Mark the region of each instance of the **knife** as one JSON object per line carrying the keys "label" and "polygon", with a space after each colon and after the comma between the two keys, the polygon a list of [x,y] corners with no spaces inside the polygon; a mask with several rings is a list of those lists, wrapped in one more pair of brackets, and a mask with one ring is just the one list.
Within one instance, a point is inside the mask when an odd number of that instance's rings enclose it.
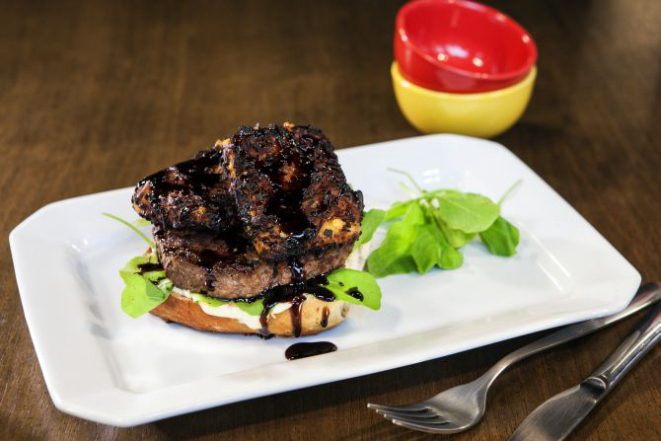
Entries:
{"label": "knife", "polygon": [[603,398],[609,393],[638,361],[657,343],[661,340],[661,305],[657,305],[651,312],[636,328],[634,332],[621,344],[595,372],[578,385],[560,393],[546,401],[538,407],[530,414],[510,437],[509,441],[553,441],[565,439]]}

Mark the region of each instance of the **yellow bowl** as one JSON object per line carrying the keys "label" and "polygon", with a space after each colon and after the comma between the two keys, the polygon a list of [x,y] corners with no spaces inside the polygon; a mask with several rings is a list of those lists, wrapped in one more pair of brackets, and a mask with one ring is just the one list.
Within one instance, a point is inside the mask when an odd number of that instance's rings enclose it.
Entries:
{"label": "yellow bowl", "polygon": [[403,78],[396,61],[392,63],[391,72],[395,94],[399,106],[406,119],[418,130],[425,133],[454,133],[486,138],[494,137],[508,129],[521,117],[530,99],[538,69],[534,66],[522,81],[506,88],[489,92],[464,94],[439,92],[420,87]]}

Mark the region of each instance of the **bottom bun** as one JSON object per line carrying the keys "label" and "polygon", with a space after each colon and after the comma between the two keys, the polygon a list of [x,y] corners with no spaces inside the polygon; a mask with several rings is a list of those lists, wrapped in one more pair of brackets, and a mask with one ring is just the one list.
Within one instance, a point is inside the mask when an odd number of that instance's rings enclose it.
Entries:
{"label": "bottom bun", "polygon": [[[270,312],[267,317],[267,328],[250,326],[240,319],[207,314],[198,303],[191,299],[176,293],[172,293],[166,301],[150,312],[166,321],[175,322],[202,331],[225,333],[257,334],[263,336],[295,337],[299,318],[300,320],[300,336],[314,335],[336,326],[345,319],[349,309],[347,304],[342,301],[335,301],[329,302],[320,300],[312,296],[306,296],[306,300],[300,305],[300,318],[295,313],[294,306],[274,314]],[[255,322],[255,317],[251,316],[251,322]]]}

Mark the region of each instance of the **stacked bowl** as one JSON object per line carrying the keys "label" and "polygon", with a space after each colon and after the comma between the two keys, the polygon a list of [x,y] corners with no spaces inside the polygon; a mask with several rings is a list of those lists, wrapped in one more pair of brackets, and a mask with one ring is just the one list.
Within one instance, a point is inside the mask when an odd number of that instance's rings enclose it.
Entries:
{"label": "stacked bowl", "polygon": [[414,127],[425,133],[456,133],[487,138],[495,136],[510,128],[522,115],[530,99],[536,75],[537,49],[531,36],[514,20],[493,8],[467,0],[414,0],[404,5],[398,12],[394,39],[395,59],[391,67],[391,72],[396,99],[403,114]]}

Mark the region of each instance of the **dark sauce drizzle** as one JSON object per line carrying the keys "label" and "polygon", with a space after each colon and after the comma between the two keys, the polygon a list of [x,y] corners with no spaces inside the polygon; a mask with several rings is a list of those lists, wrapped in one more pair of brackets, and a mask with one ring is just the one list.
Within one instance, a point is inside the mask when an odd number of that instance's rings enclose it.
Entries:
{"label": "dark sauce drizzle", "polygon": [[[195,158],[182,162],[151,175],[142,180],[137,186],[142,186],[147,180],[153,183],[149,196],[155,200],[171,191],[184,189],[190,185],[194,191],[199,192],[206,187],[216,185],[222,178],[221,174],[209,173],[209,169],[218,165],[221,157],[220,151],[216,149],[210,149],[199,153]],[[177,174],[173,182],[172,174]]]}
{"label": "dark sauce drizzle", "polygon": [[289,310],[291,317],[294,336],[299,337],[302,331],[302,320],[301,313],[302,305],[306,298],[302,295],[298,295],[291,300],[291,306]]}
{"label": "dark sauce drizzle", "polygon": [[[255,162],[256,169],[268,178],[274,187],[274,191],[271,195],[265,207],[265,214],[276,218],[281,230],[292,238],[292,245],[298,245],[298,240],[313,232],[308,231],[313,227],[308,217],[302,208],[305,190],[310,184],[314,166],[313,155],[308,153],[309,144],[285,130],[279,136],[271,141],[280,145],[279,152],[265,160]],[[287,172],[287,170],[295,170],[295,173]],[[258,143],[263,142],[262,138],[258,139]]]}
{"label": "dark sauce drizzle", "polygon": [[330,342],[323,341],[321,342],[303,343],[299,343],[289,346],[285,352],[285,356],[288,360],[292,360],[333,352],[337,350],[337,346]]}
{"label": "dark sauce drizzle", "polygon": [[177,204],[176,214],[168,213],[161,202],[172,193],[187,195],[205,195],[201,204],[207,208],[206,213],[207,218],[203,227],[191,227],[195,229],[218,231],[224,231],[234,226],[232,206],[229,202],[229,196],[220,190],[219,184],[224,180],[224,176],[218,171],[223,157],[220,149],[213,148],[198,153],[194,158],[169,167],[146,177],[138,183],[136,187],[143,187],[147,182],[151,183],[146,198],[151,206],[152,216],[144,216],[157,225],[161,225],[175,229],[185,229],[189,228],[188,222],[192,220],[191,211],[199,207],[199,203],[193,203],[193,198],[187,203]]}
{"label": "dark sauce drizzle", "polygon": [[322,312],[322,318],[320,324],[323,328],[326,328],[328,325],[328,320],[330,315],[330,311],[328,307],[324,307],[323,311]]}
{"label": "dark sauce drizzle", "polygon": [[143,275],[150,272],[158,271],[162,271],[164,269],[163,268],[160,263],[152,263],[146,262],[148,263],[139,264],[138,267],[139,271],[138,273],[139,275]]}
{"label": "dark sauce drizzle", "polygon": [[347,294],[356,299],[362,302],[364,299],[364,298],[363,294],[359,291],[357,287],[353,287],[346,291]]}
{"label": "dark sauce drizzle", "polygon": [[323,286],[328,283],[326,276],[318,276],[304,281],[304,269],[300,262],[296,259],[290,259],[289,266],[292,273],[292,283],[284,285],[280,285],[269,289],[264,292],[264,308],[260,317],[261,329],[260,331],[261,335],[269,335],[268,326],[268,316],[271,310],[277,303],[286,302],[291,302],[290,312],[292,323],[293,335],[298,338],[302,333],[301,314],[302,305],[305,300],[304,294],[311,294],[321,300],[330,302],[335,300],[335,295],[329,290]]}
{"label": "dark sauce drizzle", "polygon": [[214,265],[222,259],[214,252],[210,250],[203,250],[199,255],[199,259],[198,264],[205,268],[206,275],[205,282],[205,287],[207,291],[213,291],[215,288],[215,278],[213,272]]}
{"label": "dark sauce drizzle", "polygon": [[[137,274],[142,275],[152,272],[159,271],[163,271],[164,269],[160,263],[154,263],[146,262],[148,263],[139,264],[138,267],[139,270]],[[151,283],[157,286],[160,282],[166,278],[166,276],[161,276],[155,279],[151,279]]]}

